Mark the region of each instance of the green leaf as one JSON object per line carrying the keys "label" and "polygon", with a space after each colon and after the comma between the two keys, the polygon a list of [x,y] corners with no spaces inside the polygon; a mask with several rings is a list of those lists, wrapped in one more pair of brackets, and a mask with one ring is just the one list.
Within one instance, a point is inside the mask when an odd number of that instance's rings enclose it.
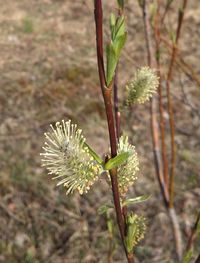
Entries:
{"label": "green leaf", "polygon": [[112,13],[111,14],[110,19],[110,23],[111,37],[112,41],[113,40],[115,36],[115,30],[116,18],[114,14]]}
{"label": "green leaf", "polygon": [[191,249],[187,251],[183,258],[182,262],[180,263],[188,263],[192,257],[193,253],[193,249]]}
{"label": "green leaf", "polygon": [[121,9],[124,9],[124,0],[117,0],[118,4]]}
{"label": "green leaf", "polygon": [[111,13],[110,19],[110,23],[111,27],[114,27],[116,23],[116,19],[115,14]]}
{"label": "green leaf", "polygon": [[97,162],[98,163],[101,165],[103,165],[104,162],[103,161],[93,149],[86,143],[84,143],[85,147],[87,147],[89,151],[89,153]]}
{"label": "green leaf", "polygon": [[104,167],[106,171],[107,170],[110,170],[117,167],[118,166],[122,164],[126,161],[127,161],[128,157],[130,156],[129,152],[123,152],[119,154],[113,158],[112,158],[106,163]]}
{"label": "green leaf", "polygon": [[116,68],[120,54],[121,50],[124,46],[126,41],[126,38],[127,34],[126,33],[123,35],[121,35],[115,39],[115,42],[111,42],[111,44],[107,45],[106,54],[107,52],[107,79],[106,77],[107,83],[107,87],[110,84],[114,76]]}
{"label": "green leaf", "polygon": [[116,22],[115,29],[116,33],[115,31],[115,39],[125,34],[125,20],[124,16],[119,16],[121,17],[118,17]]}
{"label": "green leaf", "polygon": [[114,221],[110,218],[107,219],[107,225],[108,231],[112,236],[113,232],[114,226],[113,222]]}
{"label": "green leaf", "polygon": [[125,23],[125,19],[123,15],[119,17],[116,19],[115,15],[111,13],[110,20],[111,40],[112,40],[110,44],[107,45],[106,51],[107,61],[107,66],[106,81],[107,86],[109,86],[114,76],[116,68],[120,54],[121,50],[122,49],[124,45],[126,40]]}
{"label": "green leaf", "polygon": [[133,225],[128,225],[127,237],[126,235],[125,239],[125,243],[128,253],[131,253],[133,250],[133,241],[135,234],[136,236],[137,229],[137,225],[131,224]]}
{"label": "green leaf", "polygon": [[136,214],[132,213],[128,213],[125,219],[126,219],[126,225],[127,231],[126,229],[125,243],[128,253],[130,253],[138,243],[138,242],[144,238],[144,235],[146,228],[145,218]]}
{"label": "green leaf", "polygon": [[106,77],[107,85],[108,87],[111,82],[114,76],[117,63],[117,59],[115,51],[113,44],[113,43],[109,44],[108,44],[106,49],[107,61],[107,75]]}
{"label": "green leaf", "polygon": [[115,49],[116,57],[119,58],[120,54],[121,51],[125,44],[127,37],[127,33],[125,33],[125,34],[118,37],[115,42]]}
{"label": "green leaf", "polygon": [[106,205],[102,205],[102,206],[98,208],[98,213],[99,215],[106,214],[107,214],[108,210],[114,208],[113,205],[107,204]]}
{"label": "green leaf", "polygon": [[115,15],[112,13],[111,12],[110,21],[110,25],[112,41],[115,42],[116,38],[117,38],[125,34],[125,20],[124,16],[121,16],[116,19]]}
{"label": "green leaf", "polygon": [[127,199],[123,202],[122,206],[125,206],[137,203],[143,202],[147,200],[152,196],[150,195],[141,195],[143,196],[139,196],[134,198]]}

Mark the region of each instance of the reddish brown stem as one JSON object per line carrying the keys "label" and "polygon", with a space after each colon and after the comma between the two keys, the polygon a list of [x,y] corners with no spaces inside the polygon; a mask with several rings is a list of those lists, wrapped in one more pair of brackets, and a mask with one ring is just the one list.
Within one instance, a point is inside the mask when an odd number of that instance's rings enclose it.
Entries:
{"label": "reddish brown stem", "polygon": [[100,84],[102,92],[103,96],[104,94],[104,89],[106,85],[105,71],[104,67],[103,50],[103,25],[102,27],[103,22],[102,5],[101,0],[95,0],[94,3],[95,7],[94,11],[96,30],[96,41],[97,53],[97,57],[99,76]]}
{"label": "reddish brown stem", "polygon": [[173,207],[174,201],[174,178],[175,166],[176,156],[175,147],[176,149],[175,142],[175,131],[174,116],[173,105],[171,97],[170,88],[170,82],[168,79],[166,83],[167,91],[167,97],[168,101],[167,103],[169,118],[170,127],[171,145],[171,161],[170,180],[169,187],[170,203],[170,207]]}
{"label": "reddish brown stem", "polygon": [[175,163],[176,160],[175,131],[174,115],[172,99],[171,98],[170,83],[172,79],[173,69],[176,56],[177,50],[178,41],[180,37],[181,28],[183,23],[184,13],[187,4],[187,0],[183,0],[183,5],[180,11],[179,12],[178,23],[175,42],[172,48],[172,53],[167,76],[166,85],[167,91],[168,109],[170,126],[171,142],[171,167],[169,185],[169,191],[170,201],[169,206],[173,208],[174,198],[174,183]]}
{"label": "reddish brown stem", "polygon": [[[157,178],[159,183],[164,202],[167,208],[168,200],[168,192],[165,186],[165,182],[163,176],[162,168],[162,164],[160,156],[159,134],[157,115],[156,99],[154,96],[151,101],[150,115],[151,117],[151,127],[153,146],[154,158]],[[143,9],[142,7],[143,12],[143,16],[145,35],[147,50],[147,54],[148,64],[151,68],[154,64],[155,66],[155,61],[153,61],[154,56],[151,54],[155,53],[153,51],[153,47],[151,39],[151,35],[150,33],[151,31],[149,21],[147,6],[146,0],[144,0],[143,3]]]}
{"label": "reddish brown stem", "polygon": [[[115,157],[117,154],[116,136],[115,132],[114,115],[113,117],[112,102],[111,89],[106,88],[104,92],[104,100],[106,111],[108,126],[110,139],[111,153],[111,157]],[[117,220],[119,227],[122,240],[124,240],[124,232],[125,228],[124,223],[124,219],[122,213],[119,196],[119,191],[117,177],[117,170],[113,168],[110,172],[111,181],[113,194],[115,208],[116,210]]]}
{"label": "reddish brown stem", "polygon": [[168,12],[173,1],[173,0],[170,2],[167,0],[167,1],[163,15],[161,18],[161,24],[163,24],[166,16]]}
{"label": "reddish brown stem", "polygon": [[[161,160],[160,156],[161,156],[159,144],[159,134],[158,121],[156,115],[157,111],[155,98],[152,99],[151,104],[151,120],[153,145],[155,162],[156,172],[157,176],[160,186],[161,192],[163,196],[164,202],[168,212],[168,214],[171,220],[176,248],[177,257],[180,261],[182,255],[182,251],[181,234],[178,219],[175,212],[174,208],[169,208],[169,194],[167,185],[168,183],[168,169],[166,156],[165,137],[164,123],[163,114],[162,101],[162,97],[161,86],[159,92],[159,108],[161,119],[160,118],[161,141],[162,151],[163,171],[161,168]],[[147,11],[146,1],[144,0],[143,12],[143,16],[145,29],[145,36],[147,44],[148,62],[149,66],[155,65],[155,62],[153,60],[153,49],[151,40],[150,27],[148,15],[148,9]],[[157,66],[160,72],[159,50],[160,38],[159,28],[157,26],[155,29],[156,49],[157,53],[155,53],[157,56]],[[159,7],[160,1],[158,0],[158,12],[156,17],[158,20],[159,14]],[[164,178],[163,173],[165,176]],[[158,21],[155,22],[158,23]]]}
{"label": "reddish brown stem", "polygon": [[116,132],[117,140],[119,140],[120,134],[120,114],[119,110],[118,93],[118,68],[117,66],[115,75],[114,80],[114,104],[115,116]]}
{"label": "reddish brown stem", "polygon": [[160,154],[161,156],[159,145],[159,141],[158,124],[157,119],[155,114],[154,113],[156,110],[156,103],[155,99],[152,98],[151,103],[151,109],[150,107],[151,113],[151,128],[153,145],[154,161],[155,163],[156,173],[159,184],[163,198],[164,203],[167,209],[169,200],[169,196],[166,186],[165,188],[165,184],[163,176],[161,169],[161,161]]}
{"label": "reddish brown stem", "polygon": [[[181,56],[181,54],[177,49],[176,55],[175,62],[188,77],[193,81],[195,81],[200,87],[200,79],[194,71],[192,67],[185,61],[184,60]],[[164,44],[168,47],[167,51],[171,54],[172,44],[170,43],[169,42],[166,38],[162,36],[161,39]]]}
{"label": "reddish brown stem", "polygon": [[147,52],[147,58],[148,64],[151,68],[155,63],[155,61],[153,61],[153,55],[152,57],[153,52],[153,48],[151,40],[151,35],[150,31],[151,32],[149,20],[149,16],[147,7],[147,3],[146,0],[144,0],[143,3],[143,9],[142,7],[143,15],[143,20],[144,24],[145,36]]}
{"label": "reddish brown stem", "polygon": [[[95,0],[94,2],[95,8],[94,12],[95,16],[96,32],[96,36],[97,56],[99,76],[101,87],[103,97],[104,101],[107,119],[109,134],[111,150],[111,157],[115,157],[117,154],[117,141],[115,129],[115,125],[113,112],[112,99],[112,83],[108,88],[106,85],[105,72],[104,68],[103,53],[103,23],[102,4],[101,0]],[[125,234],[125,224],[121,208],[119,192],[117,176],[117,169],[111,169],[109,172],[110,174],[112,189],[115,208],[116,213],[117,221],[119,227],[121,238],[126,254],[127,259],[129,263],[133,263],[133,257],[129,257],[128,253],[127,253],[124,240]]]}
{"label": "reddish brown stem", "polygon": [[156,55],[157,69],[157,73],[159,77],[159,85],[158,89],[159,99],[159,105],[160,121],[161,141],[162,156],[163,170],[164,179],[165,183],[165,186],[168,190],[168,175],[169,177],[168,168],[168,162],[166,153],[165,134],[165,123],[163,113],[163,100],[162,87],[161,83],[162,83],[160,68],[160,36],[159,19],[160,15],[159,13],[160,1],[158,0],[157,7],[157,13],[155,17],[155,24],[154,28]]}

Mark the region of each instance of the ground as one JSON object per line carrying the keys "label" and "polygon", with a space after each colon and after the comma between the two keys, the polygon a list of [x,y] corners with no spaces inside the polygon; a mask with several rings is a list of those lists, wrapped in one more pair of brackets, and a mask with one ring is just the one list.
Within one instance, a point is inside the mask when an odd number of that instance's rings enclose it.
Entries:
{"label": "ground", "polygon": [[[66,263],[107,262],[108,252],[108,237],[105,218],[97,213],[98,208],[111,199],[111,193],[105,180],[98,181],[87,195],[80,196],[76,193],[66,197],[64,189],[55,187],[55,182],[50,179],[45,169],[41,167],[40,153],[44,140],[43,133],[49,129],[49,124],[64,119],[71,119],[81,127],[88,141],[102,157],[109,147],[107,128],[97,73],[93,10],[93,0],[80,1],[48,0],[38,1],[13,0],[1,1],[0,29],[0,144],[1,169],[0,174],[0,262],[12,263],[19,262],[47,262]],[[131,141],[136,147],[140,158],[141,166],[138,180],[128,195],[133,196],[151,193],[151,198],[144,204],[135,205],[133,209],[148,218],[148,226],[145,238],[135,252],[138,262],[156,262],[163,263],[174,262],[173,238],[168,217],[164,208],[156,179],[152,155],[148,105],[122,110],[122,126],[125,133],[129,135]],[[199,121],[200,113],[198,104],[200,99],[199,86],[177,67],[173,79],[173,96],[175,107],[177,158],[175,185],[176,190],[175,205],[180,219],[185,242],[190,228],[194,222],[200,200],[199,133]],[[146,65],[146,53],[141,12],[136,2],[127,1],[127,17],[129,37],[119,66],[120,86],[120,93],[123,97],[126,82],[132,77],[137,67]],[[182,37],[180,41],[180,51],[184,59],[192,68],[196,75],[200,73],[199,69],[200,3],[196,1],[190,1],[186,14]],[[105,12],[104,20],[105,26],[106,42],[108,38],[108,13],[114,5],[114,0],[104,4]],[[125,258],[118,240],[112,262],[125,262]],[[176,6],[173,6],[172,15],[168,22],[174,28]],[[169,116],[165,113],[166,121]]]}

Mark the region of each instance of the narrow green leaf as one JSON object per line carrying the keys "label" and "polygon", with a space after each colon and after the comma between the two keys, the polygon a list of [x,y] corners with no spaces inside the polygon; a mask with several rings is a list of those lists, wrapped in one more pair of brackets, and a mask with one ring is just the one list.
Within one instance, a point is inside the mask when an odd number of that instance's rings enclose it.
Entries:
{"label": "narrow green leaf", "polygon": [[143,202],[149,199],[151,195],[141,195],[143,196],[139,196],[134,198],[127,199],[123,202],[122,206],[125,206],[137,203]]}
{"label": "narrow green leaf", "polygon": [[130,152],[125,152],[118,154],[118,155],[113,158],[112,158],[106,163],[104,168],[106,169],[104,170],[109,170],[115,168],[120,165],[124,163],[126,160],[127,162],[128,157],[130,156],[129,153]]}
{"label": "narrow green leaf", "polygon": [[114,208],[113,205],[107,204],[106,205],[102,205],[102,206],[98,208],[98,213],[99,215],[106,214],[107,214],[108,210]]}
{"label": "narrow green leaf", "polygon": [[106,77],[107,85],[108,87],[111,82],[114,76],[115,71],[117,63],[117,59],[115,51],[113,44],[113,43],[109,44],[108,44],[106,49],[107,61],[107,75]]}
{"label": "narrow green leaf", "polygon": [[110,44],[108,44],[106,49],[107,61],[107,62],[106,82],[107,86],[109,86],[114,76],[116,68],[120,54],[121,50],[122,49],[124,45],[126,40],[125,23],[125,19],[123,15],[119,17],[116,19],[115,15],[111,13],[110,20],[111,40],[112,40]]}
{"label": "narrow green leaf", "polygon": [[182,263],[189,263],[189,262],[192,257],[193,253],[193,249],[189,249],[191,250],[187,251],[183,258]]}
{"label": "narrow green leaf", "polygon": [[98,163],[101,165],[103,165],[104,162],[103,161],[93,149],[86,143],[83,144],[88,148],[89,152],[89,153],[97,162]]}
{"label": "narrow green leaf", "polygon": [[110,217],[108,220],[107,218],[107,225],[108,231],[112,236],[114,227],[113,221]]}
{"label": "narrow green leaf", "polygon": [[133,250],[133,240],[136,234],[137,229],[137,225],[131,224],[133,225],[128,225],[127,237],[126,235],[125,239],[125,243],[128,253],[131,253]]}
{"label": "narrow green leaf", "polygon": [[124,0],[117,0],[118,4],[121,9],[124,9]]}
{"label": "narrow green leaf", "polygon": [[127,38],[127,34],[125,33],[126,34],[122,35],[115,40],[115,50],[117,58],[119,58],[120,54],[121,51],[125,44]]}
{"label": "narrow green leaf", "polygon": [[124,16],[119,16],[121,17],[118,17],[116,21],[116,25],[115,28],[116,26],[115,32],[116,30],[115,37],[116,38],[117,38],[125,34],[125,20]]}
{"label": "narrow green leaf", "polygon": [[114,27],[116,23],[116,19],[115,14],[111,13],[110,19],[110,23],[111,27]]}
{"label": "narrow green leaf", "polygon": [[115,30],[116,18],[114,14],[112,13],[111,12],[110,21],[110,25],[111,35],[111,39],[114,40],[115,36]]}

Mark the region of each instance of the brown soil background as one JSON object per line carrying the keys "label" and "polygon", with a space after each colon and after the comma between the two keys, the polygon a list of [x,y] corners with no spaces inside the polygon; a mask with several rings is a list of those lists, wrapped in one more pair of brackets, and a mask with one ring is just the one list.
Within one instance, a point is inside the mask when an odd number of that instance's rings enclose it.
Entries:
{"label": "brown soil background", "polygon": [[[103,263],[107,262],[108,241],[105,218],[97,214],[97,209],[111,199],[111,193],[105,180],[97,182],[88,194],[81,197],[77,194],[66,196],[63,188],[57,188],[47,175],[46,170],[41,168],[40,154],[44,139],[43,133],[48,129],[50,123],[70,118],[82,128],[89,143],[102,155],[108,150],[108,135],[97,72],[93,12],[93,1],[44,0],[40,1],[34,0],[0,0],[1,9],[0,20],[0,171],[0,262],[11,263],[55,262],[60,263],[98,262]],[[173,238],[168,217],[165,212],[155,175],[152,154],[148,104],[122,112],[122,126],[125,133],[129,135],[130,141],[135,145],[140,157],[141,167],[139,179],[128,195],[132,196],[151,194],[150,200],[143,204],[133,206],[133,210],[146,216],[148,220],[148,228],[145,239],[137,248],[136,255],[138,262],[156,262],[163,263],[174,262]],[[199,130],[199,105],[200,97],[199,86],[188,78],[180,69],[176,67],[172,87],[175,107],[176,129],[177,161],[175,185],[176,193],[175,203],[180,219],[184,242],[187,238],[188,231],[194,222],[200,202],[200,174],[199,159],[200,155]],[[141,12],[136,1],[127,1],[127,19],[129,36],[119,68],[120,76],[120,92],[123,96],[125,83],[132,77],[137,67],[146,65],[146,53]],[[200,1],[189,1],[180,43],[180,51],[185,61],[190,64],[196,74],[200,74]],[[168,25],[174,28],[179,1],[175,1],[167,21]],[[115,1],[104,1],[105,14],[104,19],[106,31],[109,21],[107,14],[114,9]],[[113,262],[126,262],[119,242],[117,242]],[[200,240],[196,241],[196,252],[200,246]],[[166,54],[166,61],[163,65],[164,70],[168,62]],[[168,116],[165,111],[166,121]]]}

